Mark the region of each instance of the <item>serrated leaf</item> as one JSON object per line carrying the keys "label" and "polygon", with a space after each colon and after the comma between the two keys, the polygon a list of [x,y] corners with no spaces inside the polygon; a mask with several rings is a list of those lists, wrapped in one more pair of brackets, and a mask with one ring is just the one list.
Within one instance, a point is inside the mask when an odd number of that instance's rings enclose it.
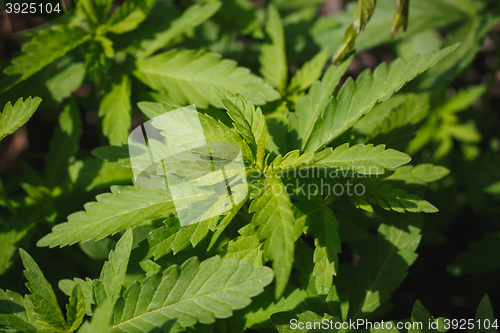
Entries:
{"label": "serrated leaf", "polygon": [[294,253],[294,214],[291,207],[290,199],[280,178],[268,174],[266,177],[266,186],[261,189],[260,196],[252,202],[249,208],[249,213],[255,213],[252,219],[252,224],[258,227],[257,234],[260,240],[264,240],[264,256],[265,260],[273,260],[273,266],[276,276],[276,282],[275,297],[279,298],[282,294],[287,284],[292,268]]}
{"label": "serrated leaf", "polygon": [[393,174],[385,179],[387,181],[403,181],[407,184],[418,185],[426,185],[429,183],[437,181],[447,176],[451,172],[446,168],[441,166],[437,166],[430,164],[420,164],[416,166],[407,165],[397,168]]}
{"label": "serrated leaf", "polygon": [[146,17],[153,2],[152,0],[131,0],[125,2],[117,9],[114,12],[108,21],[107,24],[106,30],[114,33],[119,34],[127,32],[135,29]]}
{"label": "serrated leaf", "polygon": [[375,310],[382,304],[389,300],[391,294],[401,283],[407,275],[407,270],[417,258],[416,250],[421,238],[420,231],[421,217],[413,215],[398,215],[395,219],[391,219],[390,223],[382,223],[379,228],[377,236],[373,237],[364,251],[360,255],[360,259],[356,269],[355,278],[353,282],[349,306],[348,318],[355,319],[364,317]]}
{"label": "serrated leaf", "polygon": [[297,131],[297,137],[294,148],[303,150],[302,149],[311,136],[316,119],[322,114],[340,80],[347,70],[351,60],[347,60],[338,66],[330,66],[323,76],[321,81],[317,81],[313,83],[307,95],[303,95],[298,99],[295,112],[289,114],[289,119],[291,130]]}
{"label": "serrated leaf", "polygon": [[266,129],[265,125],[265,121],[260,108],[256,108],[252,103],[248,101],[242,96],[238,94],[235,95],[222,87],[214,86],[215,91],[221,102],[227,110],[228,114],[234,122],[234,126],[236,129],[249,145],[252,149],[254,156],[257,156],[257,147],[265,143],[260,142],[263,133]]}
{"label": "serrated leaf", "polygon": [[[216,216],[181,228],[178,218],[171,217],[163,221],[165,225],[152,231],[146,240],[140,243],[138,248],[133,255],[134,259],[144,260],[152,257],[156,260],[166,255],[172,251],[174,255],[186,248],[190,245],[194,248],[206,237],[209,231],[214,229],[220,216]],[[240,207],[235,207],[237,211]]]}
{"label": "serrated leaf", "polygon": [[71,332],[75,331],[81,324],[85,315],[85,304],[84,297],[79,285],[76,284],[72,292],[70,297],[69,304],[66,306],[67,314],[68,331]]}
{"label": "serrated leaf", "polygon": [[67,326],[66,322],[59,306],[54,292],[51,286],[36,263],[28,253],[20,248],[20,253],[25,269],[24,273],[28,281],[26,285],[32,294],[25,296],[26,308],[29,322],[40,330],[48,330],[56,332],[66,332]]}
{"label": "serrated leaf", "polygon": [[128,75],[123,75],[117,80],[111,83],[109,89],[104,95],[99,106],[99,116],[103,118],[102,124],[103,128],[103,134],[108,138],[111,145],[119,145],[123,142],[127,141],[131,125],[131,106],[130,102],[131,90],[131,82]]}
{"label": "serrated leaf", "polygon": [[206,108],[210,105],[222,107],[221,103],[211,88],[211,84],[217,84],[233,92],[239,93],[256,105],[264,104],[268,101],[276,100],[280,97],[277,91],[250,72],[248,68],[238,67],[234,60],[222,59],[220,55],[213,53],[196,52],[192,50],[170,50],[170,51],[145,59],[138,61],[134,75],[147,85],[156,90],[164,92],[170,97],[182,104],[193,104],[201,108]]}
{"label": "serrated leaf", "polygon": [[336,97],[331,99],[319,118],[315,122],[310,136],[302,136],[302,150],[307,151],[315,151],[329,143],[354,125],[362,116],[366,114],[378,103],[385,101],[393,94],[398,91],[409,81],[435,64],[459,46],[455,45],[436,52],[432,52],[422,56],[417,56],[408,61],[399,58],[392,62],[389,67],[384,63],[378,66],[372,75],[371,70],[366,70],[354,81],[350,77],[343,86]]}
{"label": "serrated leaf", "polygon": [[273,275],[271,269],[263,266],[255,267],[250,263],[238,262],[235,258],[222,261],[220,257],[213,257],[200,263],[196,258],[187,259],[181,267],[171,266],[162,273],[155,273],[146,278],[141,284],[135,281],[125,292],[121,304],[115,307],[114,322],[111,332],[148,332],[155,327],[164,327],[166,331],[174,325],[184,327],[192,326],[198,322],[208,324],[215,322],[215,318],[226,318],[232,315],[233,310],[240,309],[251,303],[250,298],[260,294],[265,286],[271,282]]}
{"label": "serrated leaf", "polygon": [[222,2],[213,2],[215,3],[203,4],[195,4],[191,6],[177,19],[170,22],[166,21],[160,22],[155,26],[151,27],[152,31],[147,31],[150,33],[145,36],[142,36],[138,42],[138,48],[135,53],[138,58],[144,58],[153,54],[157,51],[167,46],[175,38],[205,22],[217,12],[221,6]]}
{"label": "serrated leaf", "polygon": [[0,325],[3,325],[13,330],[17,331],[30,333],[39,331],[33,326],[29,323],[24,304],[24,300],[22,296],[15,292],[9,290],[5,290],[0,289]]}
{"label": "serrated leaf", "polygon": [[335,168],[338,170],[349,170],[360,174],[369,175],[375,175],[384,174],[386,169],[394,169],[411,161],[411,157],[404,153],[391,149],[385,149],[385,145],[374,146],[370,144],[366,145],[362,144],[355,145],[351,147],[347,143],[335,148],[328,148],[314,155],[312,166],[318,167],[321,166],[331,168]]}
{"label": "serrated leaf", "polygon": [[253,264],[259,266],[263,265],[263,253],[262,244],[256,235],[249,236],[242,236],[230,241],[228,247],[226,254],[224,255],[224,259],[235,258],[243,262],[248,262]]}
{"label": "serrated leaf", "polygon": [[47,235],[38,241],[37,245],[42,247],[47,246],[53,247],[71,245],[83,241],[87,241],[93,239],[99,240],[105,237],[141,224],[148,219],[165,217],[172,213],[175,208],[170,193],[164,190],[148,190],[133,186],[113,186],[110,193],[101,194],[96,197],[97,201],[85,204],[85,211],[76,212],[68,216],[68,222],[57,225],[53,228],[52,233]]}
{"label": "serrated leaf", "polygon": [[[427,201],[414,194],[409,194],[406,190],[395,188],[391,185],[384,182],[369,182],[365,185],[361,179],[354,187],[355,189],[355,194],[349,197],[352,203],[358,208],[372,212],[374,210],[368,202],[379,206],[388,211],[393,211],[401,213],[409,212],[416,213],[422,212],[429,213],[434,213],[439,212],[437,208]],[[356,188],[361,184],[362,190]]]}
{"label": "serrated leaf", "polygon": [[267,8],[267,16],[265,30],[270,42],[261,45],[260,48],[259,62],[261,66],[260,71],[261,75],[264,77],[265,81],[277,89],[283,94],[287,83],[288,65],[287,67],[286,51],[283,24],[279,12],[273,4],[269,4]]}
{"label": "serrated leaf", "polygon": [[60,280],[58,286],[61,291],[68,296],[71,296],[74,289],[78,284],[84,298],[85,307],[85,311],[86,315],[91,316],[92,314],[92,305],[95,304],[92,295],[92,281],[90,278],[86,278],[86,281],[78,278],[74,278],[73,280],[66,279]]}
{"label": "serrated leaf", "polygon": [[10,102],[5,105],[3,111],[0,115],[0,140],[13,133],[19,128],[25,124],[31,117],[37,109],[40,104],[42,100],[38,97],[33,98],[29,96],[24,102],[21,96],[13,107]]}
{"label": "serrated leaf", "polygon": [[[13,79],[8,77],[0,82],[0,92],[4,92],[9,89],[14,85],[34,74],[46,66],[75,48],[89,39],[90,37],[81,27],[70,27],[58,25],[50,29],[43,30],[36,35],[28,42],[22,45],[22,54],[13,59],[8,67],[4,69],[4,73],[10,76],[17,75]],[[5,83],[4,80],[15,80],[12,82]]]}
{"label": "serrated leaf", "polygon": [[49,186],[56,186],[67,173],[67,170],[72,158],[73,158],[79,147],[79,142],[82,132],[82,124],[80,112],[76,103],[72,98],[65,107],[59,117],[58,124],[50,142],[50,149],[46,156],[45,175]]}
{"label": "serrated leaf", "polygon": [[305,63],[301,68],[297,70],[295,74],[292,78],[290,83],[288,87],[288,93],[293,94],[298,93],[305,90],[311,86],[314,82],[320,78],[324,67],[328,58],[328,49],[323,49],[310,60]]}
{"label": "serrated leaf", "polygon": [[258,239],[256,231],[254,227],[250,224],[249,224],[238,230],[239,236],[228,243],[228,244],[226,253],[222,259],[235,258],[241,261],[253,263],[256,266],[261,266],[264,264],[263,259],[263,243]]}
{"label": "serrated leaf", "polygon": [[314,237],[315,250],[313,259],[314,265],[314,269],[312,274],[315,278],[315,284],[316,290],[319,295],[327,295],[333,282],[333,276],[337,274],[339,262],[337,253],[341,253],[340,239],[337,230],[339,226],[338,222],[332,210],[326,206],[323,202],[309,202],[307,203],[298,203],[297,207],[306,219],[305,223],[308,227],[308,234]]}
{"label": "serrated leaf", "polygon": [[128,229],[117,243],[115,249],[110,251],[109,255],[109,259],[104,265],[101,272],[100,279],[103,285],[106,294],[106,298],[114,302],[117,300],[120,295],[120,291],[125,279],[128,264],[132,248],[133,240],[133,236],[132,229]]}

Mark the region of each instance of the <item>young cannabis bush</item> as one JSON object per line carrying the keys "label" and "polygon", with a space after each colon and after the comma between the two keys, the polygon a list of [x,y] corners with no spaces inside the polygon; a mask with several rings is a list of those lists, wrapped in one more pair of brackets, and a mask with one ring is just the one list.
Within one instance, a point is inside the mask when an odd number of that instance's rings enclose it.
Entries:
{"label": "young cannabis bush", "polygon": [[[439,229],[449,227],[458,211],[455,197],[468,215],[472,210],[493,220],[467,251],[449,261],[447,277],[489,272],[495,280],[499,269],[490,256],[500,253],[498,238],[498,211],[486,214],[498,198],[498,169],[485,174],[479,184],[461,175],[490,161],[495,167],[500,147],[493,131],[466,111],[492,99],[499,65],[488,76],[488,84],[465,86],[453,80],[471,65],[487,36],[499,51],[500,6],[493,1],[408,0],[348,3],[345,10],[331,16],[323,15],[325,1],[258,1],[80,0],[72,11],[31,31],[19,50],[6,65],[0,83],[4,108],[0,116],[0,140],[14,148],[13,137],[28,134],[35,147],[22,156],[21,172],[9,170],[15,158],[2,160],[0,190],[0,332],[212,332],[267,331],[438,332],[466,328],[471,332],[495,331],[498,327],[488,295],[479,288],[482,298],[475,318],[433,317],[416,297],[403,316],[390,307],[402,301],[395,296],[416,260],[422,236],[427,244],[446,240]],[[381,45],[386,44],[392,58],[360,71],[361,57],[388,53]],[[154,128],[159,134],[137,142],[130,133],[137,128],[140,134]],[[464,193],[482,193],[483,203],[463,199]],[[199,142],[195,129],[200,131],[204,143],[180,152],[185,143]],[[46,128],[52,117],[58,119],[49,143]],[[174,190],[174,185],[190,181],[195,187]],[[236,155],[242,157],[241,171],[233,163]],[[20,277],[22,263],[28,295]],[[213,186],[221,187],[226,196],[219,196]],[[435,216],[445,223],[433,225]],[[386,324],[373,325],[384,318]]]}

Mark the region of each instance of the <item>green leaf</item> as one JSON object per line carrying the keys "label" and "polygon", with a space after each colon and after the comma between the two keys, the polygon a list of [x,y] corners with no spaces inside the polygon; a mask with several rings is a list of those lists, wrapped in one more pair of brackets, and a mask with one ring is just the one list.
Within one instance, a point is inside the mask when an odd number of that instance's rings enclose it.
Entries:
{"label": "green leaf", "polygon": [[50,149],[46,156],[45,176],[49,186],[56,186],[67,173],[68,167],[78,149],[82,131],[82,123],[79,109],[75,101],[72,98],[60,114],[57,126],[50,142]]}
{"label": "green leaf", "polygon": [[21,248],[20,253],[25,269],[24,273],[28,281],[26,285],[32,294],[25,296],[26,308],[29,322],[40,330],[47,330],[55,332],[66,332],[67,325],[57,301],[55,294],[51,286],[44,276],[39,267],[29,254]]}
{"label": "green leaf", "polygon": [[32,208],[34,207],[20,207],[2,226],[0,230],[0,253],[3,253],[0,257],[0,274],[4,274],[7,270],[14,262],[14,257],[17,252],[20,245],[28,239],[29,239],[35,226],[36,226],[41,217],[42,208],[38,207]]}
{"label": "green leaf", "polygon": [[214,323],[216,318],[226,318],[232,315],[233,310],[241,309],[251,303],[250,298],[260,294],[265,286],[271,282],[273,277],[272,270],[265,266],[255,267],[250,263],[238,262],[235,258],[222,261],[220,257],[213,257],[200,263],[196,258],[187,259],[181,267],[171,266],[162,273],[155,273],[144,279],[142,283],[135,282],[127,288],[119,304],[115,307],[114,320],[112,332],[148,332],[155,327],[161,327],[167,332],[174,327],[178,326],[185,327],[191,326],[199,322],[205,324]]}
{"label": "green leaf", "polygon": [[104,39],[95,39],[95,38],[90,41],[87,51],[85,55],[85,70],[90,73],[106,68],[109,64],[110,60],[106,56],[105,49],[103,43]]}
{"label": "green leaf", "polygon": [[461,90],[456,93],[452,98],[447,100],[439,109],[440,112],[448,114],[453,114],[462,111],[466,110],[472,106],[477,100],[487,92],[487,88],[483,85],[478,85],[476,86],[472,86]]}
{"label": "green leaf", "polygon": [[[439,212],[437,208],[427,201],[422,199],[418,195],[410,194],[405,190],[395,188],[391,185],[384,182],[369,182],[366,186],[362,180],[355,185],[354,186],[356,195],[353,195],[349,197],[351,201],[357,208],[373,212],[373,208],[368,202],[379,206],[388,211],[395,211],[401,213],[409,212],[416,213],[422,212],[429,213],[434,213]],[[361,192],[358,188],[360,183],[362,186],[362,194],[358,195],[357,193]]]}
{"label": "green leaf", "polygon": [[113,305],[111,300],[105,300],[94,312],[91,322],[86,322],[82,325],[78,331],[78,333],[111,333],[111,322],[113,314]]}
{"label": "green leaf", "polygon": [[436,52],[432,52],[422,56],[417,56],[408,61],[399,58],[392,62],[389,67],[384,63],[378,66],[373,75],[369,69],[361,73],[355,81],[349,78],[339,92],[338,96],[331,99],[319,119],[316,119],[311,135],[303,138],[302,145],[304,151],[315,151],[328,144],[354,125],[362,116],[366,114],[378,103],[385,101],[393,94],[401,89],[404,84],[434,65],[459,46],[455,45]]}
{"label": "green leaf", "polygon": [[411,316],[411,320],[413,324],[408,330],[408,333],[428,333],[435,332],[437,331],[429,327],[429,324],[433,319],[428,310],[423,306],[419,300],[417,300],[414,305]]}
{"label": "green leaf", "polygon": [[260,48],[259,62],[261,66],[260,71],[266,82],[267,82],[283,94],[286,86],[288,70],[283,25],[279,12],[274,5],[270,4],[267,8],[267,17],[265,30],[270,42],[261,45]]}
{"label": "green leaf", "polygon": [[[498,322],[494,315],[493,309],[489,298],[487,293],[481,300],[477,310],[473,329],[468,329],[467,333],[497,333],[498,331],[496,327],[494,327]],[[485,328],[485,324],[486,326],[488,320],[491,326],[487,329]]]}
{"label": "green leaf", "polygon": [[[250,328],[254,330],[261,328],[270,327],[269,319],[274,314],[278,312],[295,311],[299,311],[302,309],[308,309],[314,302],[314,300],[319,300],[314,283],[312,257],[313,259],[313,250],[299,238],[296,243],[296,250],[294,268],[300,271],[303,278],[300,280],[300,284],[293,283],[294,279],[291,280],[289,286],[282,297],[277,300],[273,300],[273,290],[269,288],[251,304],[244,317],[245,323],[245,328]],[[324,303],[319,302],[322,309]],[[313,301],[308,304],[309,299]],[[235,321],[239,319],[240,318],[234,318]]]}
{"label": "green leaf", "polygon": [[103,266],[100,277],[100,281],[102,282],[107,299],[111,299],[114,304],[120,295],[121,288],[124,282],[133,242],[133,236],[132,229],[128,229],[116,244],[115,250],[110,251],[108,260]]}
{"label": "green leaf", "polygon": [[3,325],[13,330],[17,331],[30,333],[33,332],[37,332],[38,330],[28,322],[28,317],[26,313],[25,307],[25,303],[23,297],[17,293],[12,291],[0,289],[0,325]]}
{"label": "green leaf", "polygon": [[3,111],[0,115],[0,140],[13,133],[19,128],[25,124],[31,117],[37,109],[40,104],[42,100],[38,97],[33,98],[29,97],[24,101],[21,96],[13,107],[10,102],[5,105]]}
{"label": "green leaf", "polygon": [[[316,290],[319,295],[327,295],[333,282],[333,276],[337,274],[339,262],[337,253],[341,253],[341,248],[340,239],[337,230],[339,226],[338,222],[332,210],[323,202],[312,202],[297,203],[297,207],[303,215],[302,218],[306,219],[305,223],[308,227],[308,234],[314,237],[315,250],[313,259],[314,265],[313,275],[315,278],[315,284]],[[302,217],[297,216],[297,220]]]}
{"label": "green leaf", "polygon": [[295,94],[305,90],[311,86],[314,82],[320,78],[324,67],[327,61],[328,57],[328,49],[324,49],[313,57],[313,58],[305,63],[301,68],[297,70],[295,74],[292,78],[289,86],[288,87],[288,94]]}
{"label": "green leaf", "polygon": [[500,232],[496,231],[496,232],[487,233],[484,238],[471,242],[465,252],[460,254],[450,265],[448,269],[453,275],[457,276],[469,274],[482,274],[488,272],[492,272],[500,270],[500,262],[488,260],[491,256],[496,256],[500,254]]}
{"label": "green leaf", "polygon": [[139,58],[144,58],[153,54],[157,51],[168,46],[173,39],[204,23],[218,11],[222,4],[221,2],[216,2],[202,5],[200,4],[195,4],[191,6],[178,18],[172,22],[166,21],[160,21],[150,29],[154,29],[150,35],[144,36],[140,36],[139,45],[135,55]]}
{"label": "green leaf", "polygon": [[415,132],[420,128],[420,123],[430,114],[430,96],[426,93],[421,94],[399,94],[391,98],[385,102],[374,107],[374,109],[353,126],[353,130],[357,133],[366,135],[365,142],[376,143],[383,143],[396,149],[402,150],[406,150],[407,146],[416,136]]}
{"label": "green leaf", "polygon": [[107,90],[103,97],[99,106],[99,116],[103,118],[102,124],[103,130],[103,134],[108,138],[111,145],[119,145],[123,142],[127,142],[131,124],[131,106],[130,102],[131,90],[131,82],[128,75],[123,75],[118,80],[111,82],[109,90]]}
{"label": "green leaf", "polygon": [[360,254],[360,259],[356,269],[355,277],[353,282],[349,304],[348,318],[355,319],[364,317],[389,300],[391,293],[395,291],[407,275],[407,270],[417,258],[416,250],[420,241],[420,227],[422,223],[420,216],[410,215],[397,215],[395,219],[391,219],[391,224],[383,223],[379,227],[377,236],[373,237],[365,249]]}
{"label": "green leaf", "polygon": [[313,83],[307,95],[303,95],[298,99],[295,112],[289,114],[289,118],[291,130],[297,131],[297,141],[293,147],[302,150],[306,143],[313,134],[312,133],[316,119],[322,115],[326,106],[331,98],[334,91],[340,80],[345,73],[350,63],[350,59],[337,66],[331,65],[323,76],[322,80]]}
{"label": "green leaf", "polygon": [[132,0],[124,2],[118,9],[116,9],[108,21],[107,24],[106,30],[114,33],[119,34],[127,32],[135,29],[146,17],[152,5],[153,1],[151,0]]}
{"label": "green leaf", "polygon": [[71,294],[70,298],[69,303],[66,307],[67,311],[67,315],[68,331],[71,332],[75,331],[81,324],[85,315],[85,303],[83,294],[79,285],[76,284]]}
{"label": "green leaf", "polygon": [[321,167],[335,168],[338,170],[347,170],[366,175],[375,175],[384,174],[386,169],[394,169],[411,161],[411,157],[404,153],[391,149],[385,149],[385,145],[379,145],[377,146],[360,144],[350,147],[347,143],[335,148],[328,148],[314,155],[313,162],[310,166],[317,167]]}
{"label": "green leaf", "polygon": [[169,51],[137,62],[137,68],[134,75],[147,85],[156,90],[166,92],[169,97],[175,100],[180,104],[193,104],[201,108],[206,108],[210,105],[222,107],[221,103],[211,88],[211,84],[217,84],[231,91],[242,95],[254,104],[258,105],[280,98],[279,94],[270,86],[264,83],[261,79],[250,73],[249,69],[242,67],[237,67],[235,60],[221,59],[220,55],[213,53],[196,52],[192,50],[171,50]]}
{"label": "green leaf", "polygon": [[228,114],[234,122],[234,126],[236,129],[252,149],[254,156],[257,156],[257,147],[265,143],[259,141],[266,129],[265,126],[265,121],[260,108],[256,108],[252,103],[248,101],[242,96],[238,94],[235,95],[221,87],[214,86],[215,91],[221,102],[227,110]]}
{"label": "green leaf", "polygon": [[249,213],[255,213],[252,219],[252,224],[258,227],[257,234],[260,240],[265,240],[264,245],[264,260],[273,260],[273,269],[276,275],[276,282],[275,297],[279,298],[282,294],[288,282],[292,267],[294,255],[294,214],[291,207],[290,199],[280,178],[271,174],[266,174],[266,186],[260,189],[260,196],[253,201],[249,208]]}
{"label": "green leaf", "polygon": [[97,16],[99,20],[100,23],[104,23],[106,22],[112,6],[113,4],[113,0],[94,0],[92,1],[95,7]]}
{"label": "green leaf", "polygon": [[71,96],[72,92],[76,90],[81,86],[85,76],[85,67],[83,63],[73,63],[61,70],[59,67],[55,75],[46,80],[45,84],[50,93],[52,97],[55,101],[60,103],[66,98]]}
{"label": "green leaf", "polygon": [[77,284],[78,285],[82,294],[84,298],[85,310],[86,315],[91,316],[92,314],[92,305],[95,304],[92,295],[92,281],[90,278],[86,278],[86,281],[78,278],[74,278],[73,280],[64,279],[59,281],[58,285],[60,290],[68,296],[72,297],[71,296]]}
{"label": "green leaf", "polygon": [[[49,29],[43,30],[37,34],[28,42],[22,45],[22,54],[13,59],[8,67],[4,69],[4,73],[11,76],[16,75],[14,78],[7,78],[0,82],[0,92],[4,92],[9,89],[14,85],[34,74],[46,66],[75,48],[89,39],[91,37],[81,28],[76,26],[72,27],[58,25]],[[6,80],[15,80],[6,84],[3,81]]]}
{"label": "green leaf", "polygon": [[233,219],[240,210],[243,205],[245,204],[248,199],[248,196],[243,200],[236,206],[231,209],[227,214],[220,222],[218,226],[213,229],[214,233],[209,244],[208,249],[209,250],[212,248],[225,229]]}
{"label": "green leaf", "polygon": [[110,193],[101,194],[96,197],[97,201],[85,204],[85,211],[76,212],[68,216],[68,222],[57,225],[53,228],[52,233],[47,235],[38,241],[37,245],[42,247],[47,246],[53,247],[71,245],[83,241],[87,241],[93,239],[99,240],[105,237],[138,225],[149,219],[164,217],[168,216],[175,208],[169,192],[162,190],[148,190],[132,186],[113,186]]}
{"label": "green leaf", "polygon": [[[178,218],[170,217],[164,221],[164,226],[157,228],[151,232],[147,239],[140,243],[139,247],[133,256],[135,260],[141,260],[148,259],[153,257],[155,261],[173,251],[174,255],[191,245],[194,247],[207,235],[210,229],[214,227],[218,220],[218,218],[204,220],[198,223],[192,224],[181,228]],[[140,259],[136,257],[140,255]]]}
{"label": "green leaf", "polygon": [[446,168],[441,166],[437,166],[430,164],[420,164],[416,166],[407,165],[397,168],[393,174],[385,179],[387,181],[404,181],[408,185],[426,185],[429,183],[437,181],[447,176],[451,172]]}
{"label": "green leaf", "polygon": [[103,146],[96,148],[92,151],[92,155],[100,159],[105,160],[109,162],[118,162],[123,164],[127,164],[130,168],[130,159],[129,150],[127,145],[122,145],[120,146]]}
{"label": "green leaf", "polygon": [[263,259],[263,245],[258,238],[256,234],[251,234],[249,235],[242,235],[232,240],[228,244],[227,251],[223,259],[235,258],[243,262],[248,262],[253,264],[256,266],[261,266],[264,264]]}

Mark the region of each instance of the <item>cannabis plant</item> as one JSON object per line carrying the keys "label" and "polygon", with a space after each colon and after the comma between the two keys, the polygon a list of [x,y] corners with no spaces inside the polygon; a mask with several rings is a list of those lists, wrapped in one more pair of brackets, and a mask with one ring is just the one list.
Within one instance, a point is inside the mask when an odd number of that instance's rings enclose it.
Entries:
{"label": "cannabis plant", "polygon": [[[493,140],[496,134],[471,116],[462,116],[495,88],[495,71],[486,83],[464,87],[453,80],[469,67],[482,48],[486,35],[497,36],[500,13],[498,2],[465,0],[371,1],[360,0],[332,16],[324,15],[324,0],[225,1],[113,0],[80,0],[73,10],[17,37],[21,51],[6,63],[1,82],[0,140],[7,145],[28,134],[33,147],[21,155],[20,172],[6,157],[0,186],[0,332],[277,332],[356,331],[375,332],[438,332],[467,328],[471,332],[496,332],[497,324],[488,295],[481,298],[475,319],[434,318],[416,297],[403,317],[387,318],[396,299],[391,301],[416,259],[422,234],[430,245],[458,213],[451,199],[465,191],[476,189],[492,201],[485,209],[463,201],[484,215],[499,197],[498,176],[486,175],[479,188],[460,175],[492,158],[497,163],[498,140],[485,151],[483,139]],[[483,254],[499,253],[498,220],[492,222],[484,241],[478,241],[448,265],[449,275],[499,271],[498,263],[476,261]],[[366,50],[379,51],[391,60],[359,66]],[[189,153],[166,154],[193,142],[197,125],[206,145],[193,147]],[[155,129],[159,134],[139,142],[132,134]],[[386,318],[386,326],[373,327],[371,322]],[[175,189],[174,185],[188,182],[195,187]],[[212,191],[215,185],[227,195]],[[241,158],[241,169],[232,162]]]}

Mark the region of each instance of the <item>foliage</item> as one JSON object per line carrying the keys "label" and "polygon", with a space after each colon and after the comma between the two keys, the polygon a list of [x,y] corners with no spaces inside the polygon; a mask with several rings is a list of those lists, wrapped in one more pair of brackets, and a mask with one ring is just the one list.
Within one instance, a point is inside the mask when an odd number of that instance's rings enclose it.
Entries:
{"label": "foliage", "polygon": [[[74,10],[16,39],[19,48],[6,63],[1,78],[0,140],[6,157],[0,160],[0,332],[189,332],[292,331],[291,322],[302,323],[389,319],[412,323],[434,323],[433,328],[411,328],[405,332],[445,332],[446,317],[433,318],[417,297],[428,303],[424,294],[405,301],[399,292],[407,279],[420,278],[416,268],[433,259],[436,243],[450,253],[440,263],[446,279],[486,277],[484,285],[475,280],[467,302],[479,304],[475,320],[496,322],[488,294],[498,296],[499,219],[498,200],[500,191],[498,117],[493,111],[500,63],[499,3],[487,0],[359,0],[334,15],[321,15],[325,0],[275,0],[271,1],[219,0],[80,0]],[[178,212],[203,204],[208,192],[185,192],[180,205],[172,188],[143,188],[137,179],[137,167],[128,153],[136,148],[143,152],[141,163],[153,163],[155,147],[163,149],[193,140],[192,123],[180,118],[170,124],[161,118],[193,103],[209,150],[211,173],[202,169],[202,162],[173,155],[161,165],[174,168],[176,177],[197,182],[203,189],[216,183],[229,193],[216,201],[200,222],[183,226]],[[128,141],[131,131],[147,121],[163,135],[139,142]],[[484,81],[467,84],[482,57],[497,61]],[[238,148],[246,169],[239,175],[227,162],[232,151],[221,143]],[[32,144],[22,155],[9,153],[23,135]],[[359,329],[363,332],[404,332],[398,329]],[[379,63],[363,64],[364,55],[371,55]],[[449,316],[450,311],[433,307],[431,312]],[[220,166],[224,172],[224,183],[214,175]],[[316,332],[315,328],[300,328],[299,332]],[[234,184],[246,194],[232,190]]]}

